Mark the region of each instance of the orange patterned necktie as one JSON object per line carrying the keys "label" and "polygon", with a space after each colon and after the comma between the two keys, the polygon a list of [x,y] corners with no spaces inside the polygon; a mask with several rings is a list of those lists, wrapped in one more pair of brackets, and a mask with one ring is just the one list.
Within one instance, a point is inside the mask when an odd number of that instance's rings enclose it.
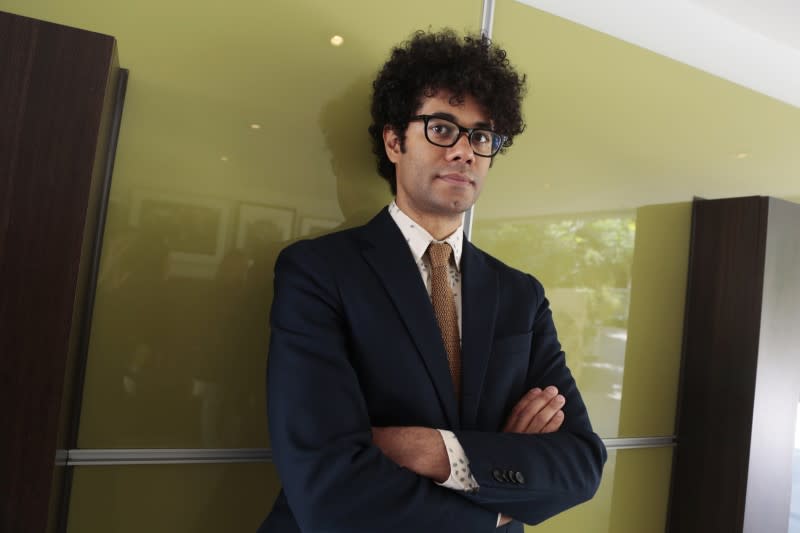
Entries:
{"label": "orange patterned necktie", "polygon": [[452,253],[452,247],[447,243],[439,243],[431,242],[428,252],[431,263],[431,296],[434,312],[441,331],[442,338],[447,354],[450,372],[453,380],[457,398],[460,398],[461,372],[461,353],[460,338],[457,313],[453,293],[450,287],[449,270],[449,259]]}

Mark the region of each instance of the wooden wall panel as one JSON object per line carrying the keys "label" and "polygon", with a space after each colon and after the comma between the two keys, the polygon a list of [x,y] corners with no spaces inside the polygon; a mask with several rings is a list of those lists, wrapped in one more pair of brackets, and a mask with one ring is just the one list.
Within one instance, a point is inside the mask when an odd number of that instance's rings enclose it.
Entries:
{"label": "wooden wall panel", "polygon": [[114,38],[0,12],[0,170],[0,349],[2,374],[0,409],[4,431],[0,461],[3,480],[0,507],[0,530],[34,532],[46,530],[56,448],[65,444],[68,413],[61,396],[66,386],[70,388],[76,362],[97,213],[98,195],[103,177],[106,138],[108,132],[109,94],[115,93],[116,51]]}
{"label": "wooden wall panel", "polygon": [[[797,409],[800,335],[798,328],[784,327],[800,319],[800,206],[760,196],[719,200],[701,200],[694,203],[681,384],[677,430],[678,444],[674,463],[668,531],[686,533],[714,531],[760,533],[785,533],[788,522],[793,437],[794,415]],[[774,327],[778,320],[785,326]]]}

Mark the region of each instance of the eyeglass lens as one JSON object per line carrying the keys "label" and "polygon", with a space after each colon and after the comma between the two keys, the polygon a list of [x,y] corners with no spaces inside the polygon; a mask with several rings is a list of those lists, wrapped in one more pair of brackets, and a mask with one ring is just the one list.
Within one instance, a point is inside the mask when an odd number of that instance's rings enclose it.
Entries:
{"label": "eyeglass lens", "polygon": [[[449,120],[438,117],[429,117],[427,121],[426,133],[426,137],[431,143],[445,147],[453,146],[457,141],[461,133],[461,131],[458,125]],[[472,148],[475,153],[480,155],[491,156],[499,149],[502,142],[502,137],[498,134],[490,130],[476,129],[471,132],[469,140]]]}

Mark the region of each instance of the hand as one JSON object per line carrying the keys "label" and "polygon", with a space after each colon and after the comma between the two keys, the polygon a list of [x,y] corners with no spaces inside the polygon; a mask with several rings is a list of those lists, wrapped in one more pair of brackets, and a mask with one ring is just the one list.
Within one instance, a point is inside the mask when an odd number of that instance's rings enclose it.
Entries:
{"label": "hand", "polygon": [[565,403],[565,398],[559,394],[557,388],[552,385],[543,390],[537,387],[532,389],[522,397],[512,410],[502,432],[537,434],[556,432],[561,426],[564,420],[564,413],[562,409]]}
{"label": "hand", "polygon": [[431,479],[439,483],[446,481],[450,475],[450,465],[442,436],[436,429],[422,427],[372,427],[373,443],[388,457],[396,463],[420,475]]}

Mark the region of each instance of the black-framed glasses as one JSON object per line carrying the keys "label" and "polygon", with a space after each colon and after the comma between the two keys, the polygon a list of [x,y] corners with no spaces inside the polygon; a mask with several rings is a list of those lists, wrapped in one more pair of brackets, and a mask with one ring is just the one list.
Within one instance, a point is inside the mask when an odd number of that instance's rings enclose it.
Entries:
{"label": "black-framed glasses", "polygon": [[494,157],[506,141],[507,137],[485,128],[466,128],[450,120],[434,115],[418,115],[410,118],[411,121],[422,120],[425,126],[424,130],[427,141],[434,145],[441,147],[452,147],[457,143],[462,133],[466,133],[470,145],[475,155],[483,157]]}

